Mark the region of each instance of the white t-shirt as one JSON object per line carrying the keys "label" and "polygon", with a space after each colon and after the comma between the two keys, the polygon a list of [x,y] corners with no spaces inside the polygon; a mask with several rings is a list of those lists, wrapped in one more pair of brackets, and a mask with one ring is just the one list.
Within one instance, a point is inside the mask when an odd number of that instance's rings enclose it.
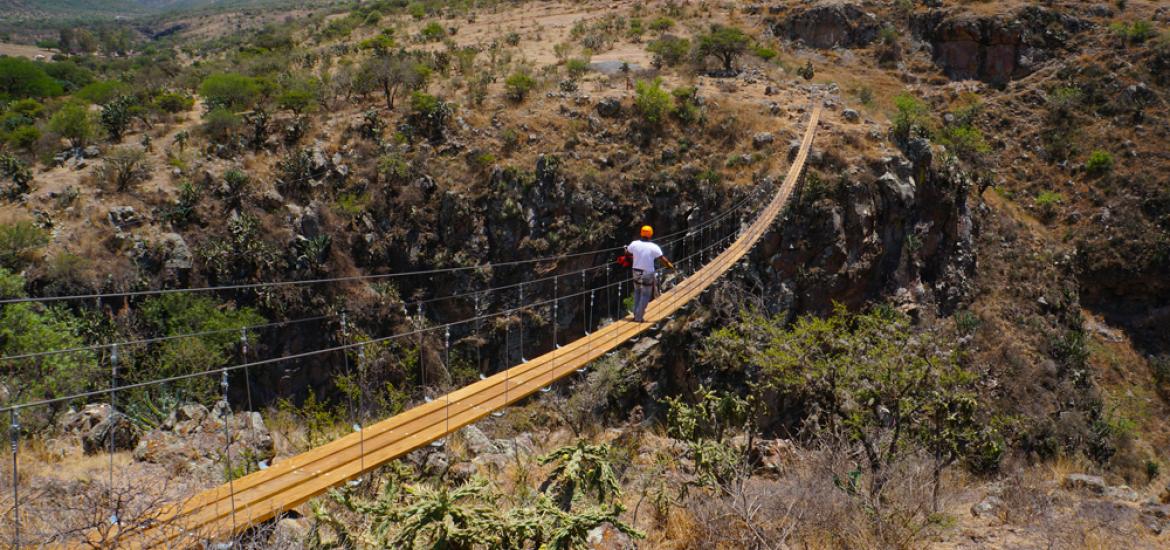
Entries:
{"label": "white t-shirt", "polygon": [[663,256],[663,252],[659,246],[649,241],[637,240],[632,242],[627,246],[627,250],[633,255],[633,269],[641,270],[645,273],[655,273],[655,262],[659,257]]}

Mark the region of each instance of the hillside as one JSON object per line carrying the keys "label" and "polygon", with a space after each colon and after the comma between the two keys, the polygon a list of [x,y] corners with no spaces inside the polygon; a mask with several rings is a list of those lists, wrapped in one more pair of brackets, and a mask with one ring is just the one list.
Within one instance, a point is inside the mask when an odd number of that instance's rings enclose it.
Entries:
{"label": "hillside", "polygon": [[[85,3],[94,13],[127,14],[127,20],[64,25],[50,34],[65,53],[55,59],[0,59],[0,301],[0,407],[18,406],[20,520],[34,544],[89,538],[109,547],[129,543],[104,518],[146,524],[164,506],[274,464],[568,343],[627,314],[631,282],[612,257],[646,223],[680,269],[664,278],[672,285],[713,255],[715,243],[749,218],[790,166],[812,105],[824,107],[806,169],[792,201],[746,258],[698,299],[630,344],[522,401],[240,535],[247,547],[666,548],[1160,548],[1170,544],[1170,283],[1170,9],[1157,2],[779,2],[763,5],[650,2],[497,2],[229,3],[149,0],[135,4]],[[74,13],[61,2],[14,6],[3,13]],[[3,463],[0,499],[10,498],[12,473]],[[0,541],[16,537],[12,521],[3,521]]]}

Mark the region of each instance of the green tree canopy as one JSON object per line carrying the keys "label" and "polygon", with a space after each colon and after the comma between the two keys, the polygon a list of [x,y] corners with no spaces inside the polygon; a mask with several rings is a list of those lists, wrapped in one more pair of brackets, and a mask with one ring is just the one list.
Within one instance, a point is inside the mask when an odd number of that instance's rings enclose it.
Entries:
{"label": "green tree canopy", "polygon": [[711,26],[710,31],[699,37],[696,46],[696,52],[701,59],[712,56],[721,60],[724,70],[732,71],[735,59],[746,51],[750,41],[747,35],[740,29],[716,24]]}
{"label": "green tree canopy", "polygon": [[222,107],[234,110],[243,110],[251,107],[261,93],[261,86],[254,78],[235,73],[218,73],[206,77],[200,85],[199,92],[209,106]]}
{"label": "green tree canopy", "polygon": [[77,101],[67,103],[51,117],[49,124],[50,130],[71,142],[72,147],[82,147],[95,136],[95,126],[94,117],[85,104]]}
{"label": "green tree canopy", "polygon": [[10,57],[0,57],[0,99],[8,98],[45,97],[58,96],[65,92],[63,86],[49,75],[40,64],[22,58]]}

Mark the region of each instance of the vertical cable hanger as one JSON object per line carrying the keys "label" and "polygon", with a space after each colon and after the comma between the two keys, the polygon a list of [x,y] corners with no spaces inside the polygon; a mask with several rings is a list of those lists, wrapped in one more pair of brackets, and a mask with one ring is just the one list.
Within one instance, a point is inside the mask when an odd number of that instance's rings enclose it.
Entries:
{"label": "vertical cable hanger", "polygon": [[117,343],[113,343],[110,349],[111,376],[110,391],[110,414],[108,418],[106,435],[109,439],[108,449],[109,453],[109,463],[108,467],[109,485],[108,489],[111,514],[108,521],[113,525],[119,525],[118,506],[115,501],[114,484],[114,456],[115,450],[116,428],[118,422],[116,394],[119,356]]}
{"label": "vertical cable hanger", "polygon": [[[556,369],[557,352],[560,348],[558,331],[559,319],[559,275],[554,275],[554,292],[552,320],[553,341],[554,345],[552,352],[551,365],[552,370]],[[540,393],[548,393],[551,389],[551,379],[550,384],[540,388]]]}
{"label": "vertical cable hanger", "polygon": [[522,280],[518,287],[519,305],[518,303],[519,323],[519,342],[520,362],[525,363],[529,362],[524,353],[524,334],[525,323],[524,319],[525,311],[524,290],[524,283]]}
{"label": "vertical cable hanger", "polygon": [[232,531],[235,532],[237,526],[236,517],[236,509],[234,487],[234,481],[235,475],[231,458],[230,449],[232,443],[231,430],[231,424],[233,417],[229,399],[229,375],[227,369],[223,369],[220,383],[224,405],[224,425],[225,445],[224,449],[225,471],[225,477],[227,477],[229,489],[231,511]]}
{"label": "vertical cable hanger", "polygon": [[[450,325],[444,326],[444,368],[449,381],[450,365]],[[444,394],[445,428],[446,433],[450,434],[450,397],[449,384],[443,384],[448,387]],[[436,439],[430,443],[431,446],[437,448],[444,446],[446,437]]]}
{"label": "vertical cable hanger", "polygon": [[17,415],[17,410],[14,408],[10,410],[10,439],[12,455],[12,477],[13,517],[13,548],[18,549],[22,547],[21,534],[20,511],[18,455],[20,431],[21,429]]}

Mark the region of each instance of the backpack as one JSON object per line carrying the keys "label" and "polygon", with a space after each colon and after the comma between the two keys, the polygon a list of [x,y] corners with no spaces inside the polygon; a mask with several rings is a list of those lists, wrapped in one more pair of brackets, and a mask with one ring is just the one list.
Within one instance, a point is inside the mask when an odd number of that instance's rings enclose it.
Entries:
{"label": "backpack", "polygon": [[624,268],[631,268],[633,264],[633,257],[632,253],[628,252],[624,252],[617,257],[616,262],[618,265]]}

